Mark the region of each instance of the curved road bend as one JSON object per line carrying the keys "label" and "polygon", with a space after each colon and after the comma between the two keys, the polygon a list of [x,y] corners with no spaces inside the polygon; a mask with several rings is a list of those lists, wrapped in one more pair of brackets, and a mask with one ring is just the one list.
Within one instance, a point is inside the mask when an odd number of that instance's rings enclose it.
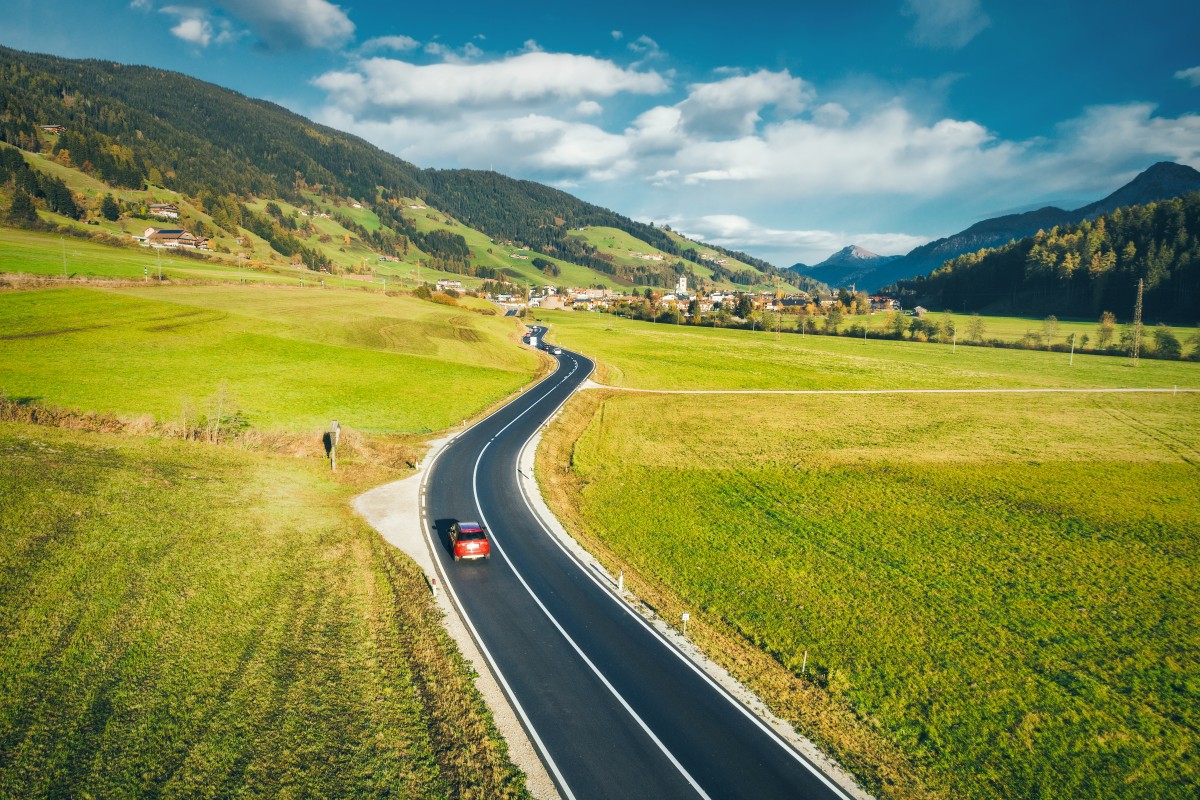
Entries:
{"label": "curved road bend", "polygon": [[[555,372],[490,417],[461,434],[439,454],[425,480],[425,522],[441,572],[498,679],[511,699],[564,798],[612,800],[616,798],[846,798],[845,794],[720,689],[599,583],[596,577],[566,553],[542,527],[518,490],[517,457],[524,444],[593,370],[592,361],[564,350]],[[449,551],[448,529],[455,520],[480,519],[493,534],[492,559],[454,563]]]}

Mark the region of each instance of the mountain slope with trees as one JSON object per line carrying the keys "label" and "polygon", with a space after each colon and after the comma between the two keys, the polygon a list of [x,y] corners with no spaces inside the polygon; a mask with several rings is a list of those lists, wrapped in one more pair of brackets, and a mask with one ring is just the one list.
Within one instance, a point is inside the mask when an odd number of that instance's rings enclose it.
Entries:
{"label": "mountain slope with trees", "polygon": [[[567,234],[586,225],[618,228],[678,259],[700,264],[699,253],[651,224],[641,223],[549,187],[488,171],[421,169],[354,136],[323,126],[275,105],[174,72],[97,60],[73,60],[0,48],[0,140],[34,153],[49,149],[56,158],[116,187],[139,188],[146,183],[198,197],[202,194],[239,201],[255,198],[280,199],[302,206],[307,192],[362,202],[379,211],[396,198],[416,198],[499,241],[509,241],[621,279],[597,251]],[[755,272],[729,278],[750,284],[787,276],[769,263],[742,253],[709,247],[751,266]],[[653,277],[656,285],[668,286],[679,271],[676,267]],[[414,236],[396,219],[384,220],[396,236]],[[62,125],[65,131],[49,140],[40,133],[43,125]]]}
{"label": "mountain slope with trees", "polygon": [[837,286],[847,286],[854,281],[860,289],[875,291],[891,283],[930,273],[952,258],[986,248],[997,247],[1051,228],[1075,224],[1122,207],[1172,198],[1200,190],[1200,172],[1188,166],[1169,162],[1159,162],[1149,167],[1128,183],[1101,200],[1071,211],[1051,206],[1031,211],[983,220],[958,233],[915,248],[903,257],[869,264],[857,264],[854,269],[821,270],[827,262],[813,267],[797,264],[790,269]]}
{"label": "mountain slope with trees", "polygon": [[1200,318],[1200,191],[1178,198],[1124,208],[1073,225],[1056,226],[998,248],[986,249],[954,258],[928,276],[898,282],[896,291],[905,305],[923,304],[931,307],[967,311],[1000,311],[1019,314],[1094,317],[1106,311],[1127,315],[1132,314],[1139,280],[1143,280],[1145,317],[1191,324]]}

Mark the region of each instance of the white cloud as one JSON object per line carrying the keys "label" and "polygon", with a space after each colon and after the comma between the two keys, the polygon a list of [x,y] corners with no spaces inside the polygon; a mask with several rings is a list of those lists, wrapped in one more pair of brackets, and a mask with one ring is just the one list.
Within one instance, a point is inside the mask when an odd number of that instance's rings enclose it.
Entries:
{"label": "white cloud", "polygon": [[347,43],[353,36],[356,27],[342,8],[325,0],[218,0],[217,4],[248,25],[266,46],[276,49],[311,48],[335,48]]}
{"label": "white cloud", "polygon": [[439,57],[448,63],[463,64],[478,59],[483,55],[483,51],[473,42],[469,42],[457,49],[439,42],[431,42],[426,44],[423,50],[426,54]]}
{"label": "white cloud", "polygon": [[1200,66],[1180,70],[1174,73],[1175,78],[1187,81],[1194,87],[1200,87]]}
{"label": "white cloud", "polygon": [[[227,20],[219,20],[214,23],[210,13],[205,9],[193,7],[171,5],[160,8],[160,13],[176,17],[178,21],[170,30],[171,34],[182,40],[203,49],[208,47],[211,43],[226,44],[239,38],[241,34],[235,32]],[[148,2],[143,8],[150,8]]]}
{"label": "white cloud", "polygon": [[535,39],[530,38],[523,43],[522,52],[542,52],[543,48],[539,45]]}
{"label": "white cloud", "polygon": [[614,40],[621,40],[624,35],[622,31],[618,30],[611,31],[611,35]]}
{"label": "white cloud", "polygon": [[730,77],[713,83],[691,85],[689,95],[679,106],[684,127],[691,133],[717,137],[743,136],[751,134],[761,120],[760,113],[766,106],[773,106],[789,116],[801,111],[814,93],[800,78],[793,78],[787,71],[775,72],[761,70],[751,75]]}
{"label": "white cloud", "polygon": [[[180,17],[178,23],[170,29],[171,34],[182,40],[203,48],[209,45],[213,37],[213,31],[211,23],[203,13],[195,9],[179,9],[172,7],[168,7],[161,10],[165,13],[177,13]],[[191,14],[186,12],[196,12]]]}
{"label": "white cloud", "polygon": [[667,219],[667,223],[688,237],[736,250],[771,253],[780,255],[793,254],[778,262],[780,266],[788,266],[802,257],[809,263],[817,263],[848,244],[854,243],[880,255],[900,255],[928,242],[929,238],[900,233],[871,233],[821,230],[783,229],[765,227],[743,216],[730,214],[714,214],[696,217]]}
{"label": "white cloud", "polygon": [[362,52],[375,52],[381,50],[390,50],[398,52],[405,52],[413,50],[420,46],[420,42],[408,36],[402,35],[393,35],[370,38],[359,47]]}
{"label": "white cloud", "polygon": [[[862,103],[824,101],[812,85],[786,71],[721,72],[711,81],[687,85],[682,97],[642,107],[631,119],[618,116],[640,96],[653,96],[671,89],[665,76],[593,57],[530,51],[490,61],[420,65],[384,58],[365,59],[314,81],[329,94],[320,121],[356,133],[422,166],[487,168],[560,186],[577,186],[586,198],[632,214],[651,210],[676,227],[780,263],[814,263],[852,242],[882,254],[903,253],[932,237],[878,232],[908,228],[888,221],[923,219],[928,209],[952,210],[950,221],[931,224],[943,236],[987,215],[991,209],[1016,207],[1050,197],[1101,197],[1156,160],[1170,159],[1200,167],[1200,114],[1160,117],[1148,103],[1095,107],[1032,140],[1006,140],[974,120],[951,118],[904,96]],[[847,230],[851,216],[868,220]]]}
{"label": "white cloud", "polygon": [[990,20],[981,8],[979,0],[905,0],[901,13],[916,18],[910,36],[916,43],[932,47],[957,49],[964,46],[990,24]]}
{"label": "white cloud", "polygon": [[[1081,117],[1059,125],[1059,148],[1044,158],[1053,164],[1053,172],[1068,175],[1081,165],[1102,165],[1118,167],[1128,164],[1143,165],[1150,159],[1166,159],[1200,168],[1200,114],[1185,114],[1175,118],[1154,116],[1155,106],[1149,103],[1133,103],[1122,105],[1107,105],[1088,108]],[[1038,164],[1039,169],[1046,170],[1050,165]]]}
{"label": "white cloud", "polygon": [[475,64],[451,63],[419,65],[397,60],[377,58],[362,61],[354,71],[326,73],[315,80],[315,85],[328,91],[339,106],[353,113],[375,116],[403,111],[459,113],[472,108],[491,107],[516,107],[522,104],[580,100],[611,96],[618,93],[655,94],[668,88],[665,79],[657,73],[624,69],[611,62],[588,56],[539,52],[528,52],[497,61]]}

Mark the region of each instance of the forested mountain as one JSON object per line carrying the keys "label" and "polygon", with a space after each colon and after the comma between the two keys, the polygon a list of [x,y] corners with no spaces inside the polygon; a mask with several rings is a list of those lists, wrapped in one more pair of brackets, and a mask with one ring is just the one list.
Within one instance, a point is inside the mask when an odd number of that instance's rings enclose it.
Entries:
{"label": "forested mountain", "polygon": [[1138,280],[1144,280],[1144,313],[1147,319],[1194,323],[1200,319],[1200,192],[1182,197],[1120,209],[1076,224],[1054,227],[1001,247],[958,256],[927,276],[898,282],[898,294],[905,306],[920,304],[959,311],[999,311],[1022,314],[1095,317],[1107,310],[1125,318],[1133,314]]}
{"label": "forested mountain", "polygon": [[[498,240],[512,241],[615,276],[618,271],[589,245],[567,235],[572,229],[587,225],[616,227],[671,255],[700,264],[696,250],[681,245],[652,225],[641,223],[546,186],[485,171],[421,169],[351,135],[312,122],[277,105],[169,71],[96,60],[73,60],[0,48],[0,140],[33,151],[43,148],[40,125],[57,124],[67,129],[52,146],[57,157],[114,186],[139,187],[146,182],[197,197],[203,194],[234,199],[275,198],[301,204],[304,190],[350,199],[381,208],[389,197],[417,198]],[[744,254],[713,247],[769,275],[782,275],[774,266]],[[732,274],[727,279],[748,284],[762,281],[761,274]],[[659,286],[674,280],[665,270]]]}
{"label": "forested mountain", "polygon": [[833,271],[817,272],[818,267],[795,266],[796,271],[843,287],[855,281],[860,289],[874,291],[897,281],[929,273],[956,256],[1002,245],[1054,227],[1074,224],[1121,207],[1176,197],[1200,190],[1200,172],[1188,166],[1167,162],[1161,162],[1153,165],[1104,199],[1071,211],[1051,206],[1031,211],[983,220],[958,233],[915,248],[902,258],[869,264],[843,274]]}

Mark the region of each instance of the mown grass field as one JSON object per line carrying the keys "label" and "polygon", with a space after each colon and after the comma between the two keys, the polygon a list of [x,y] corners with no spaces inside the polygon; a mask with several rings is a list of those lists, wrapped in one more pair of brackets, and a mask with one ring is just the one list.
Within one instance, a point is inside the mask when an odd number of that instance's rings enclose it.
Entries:
{"label": "mown grass field", "polygon": [[347,510],[354,487],[332,482],[323,463],[147,437],[102,435],[0,422],[0,796],[15,798],[97,797],[522,797],[526,793],[465,666],[442,629],[419,570]]}
{"label": "mown grass field", "polygon": [[160,421],[175,420],[188,413],[213,415],[213,397],[223,390],[255,428],[298,431],[323,430],[332,418],[360,431],[427,432],[453,426],[528,382],[538,369],[537,355],[519,345],[517,321],[408,298],[336,289],[202,286],[122,290],[62,289],[0,293],[0,388],[13,397],[29,397],[55,405],[122,414],[150,414]]}
{"label": "mown grass field", "polygon": [[[690,611],[689,634],[806,733],[826,745],[883,797],[1192,798],[1200,789],[1200,403],[1198,395],[912,396],[668,396],[601,391],[573,399],[542,445],[538,475],[552,505],[596,554],[671,621]],[[844,363],[833,350],[815,380],[836,383]],[[919,357],[929,346],[909,346]]]}
{"label": "mown grass field", "polygon": [[615,386],[655,389],[848,389],[1058,387],[1200,387],[1200,364],[1142,359],[1136,368],[1126,358],[1076,355],[1072,366],[1069,355],[1063,353],[806,335],[650,324],[596,313],[541,311],[537,316],[553,325],[549,338],[597,360],[597,380]]}

